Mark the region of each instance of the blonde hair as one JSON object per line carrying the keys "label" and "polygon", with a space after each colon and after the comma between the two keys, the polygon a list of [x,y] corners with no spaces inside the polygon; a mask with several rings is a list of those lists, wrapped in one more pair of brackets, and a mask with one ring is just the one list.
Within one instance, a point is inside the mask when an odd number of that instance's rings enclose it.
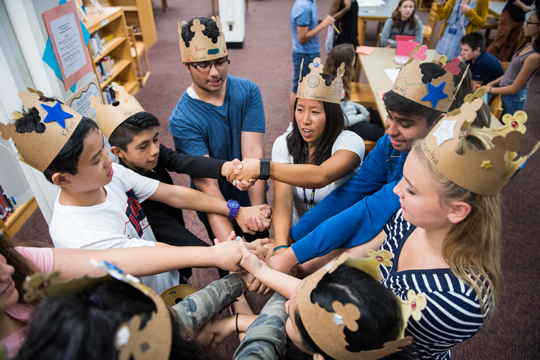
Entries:
{"label": "blonde hair", "polygon": [[332,76],[336,76],[338,69],[342,62],[345,63],[345,72],[342,78],[343,84],[343,88],[345,92],[345,101],[349,101],[351,96],[351,83],[354,76],[354,69],[352,65],[356,53],[354,46],[350,44],[341,44],[334,47],[328,55],[327,61],[323,68],[323,72]]}
{"label": "blonde hair", "polygon": [[[500,261],[501,245],[500,241],[501,227],[501,220],[499,200],[499,195],[486,196],[477,194],[467,190],[454,183],[438,171],[425,155],[421,148],[421,140],[414,144],[412,150],[427,167],[432,177],[436,181],[441,203],[449,206],[454,201],[461,201],[466,203],[471,207],[471,211],[464,220],[454,225],[444,239],[442,247],[442,255],[454,275],[472,288],[477,294],[484,317],[489,310],[494,310],[501,286],[501,266]],[[462,152],[466,148],[470,151],[492,148],[490,135],[484,129],[469,129],[466,136],[461,132],[459,142],[456,146]]]}

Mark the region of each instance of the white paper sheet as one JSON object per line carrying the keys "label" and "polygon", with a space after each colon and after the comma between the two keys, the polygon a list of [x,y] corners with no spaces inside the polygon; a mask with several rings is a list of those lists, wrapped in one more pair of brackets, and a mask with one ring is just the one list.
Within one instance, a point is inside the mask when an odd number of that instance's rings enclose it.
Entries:
{"label": "white paper sheet", "polygon": [[80,69],[87,63],[84,49],[78,29],[76,19],[72,12],[50,22],[51,29],[62,67],[66,78],[68,78]]}
{"label": "white paper sheet", "polygon": [[385,1],[381,0],[357,0],[358,6],[359,8],[366,7],[377,7],[385,4]]}
{"label": "white paper sheet", "polygon": [[397,69],[393,68],[391,69],[385,69],[385,72],[392,82],[393,84],[397,78],[400,69]]}

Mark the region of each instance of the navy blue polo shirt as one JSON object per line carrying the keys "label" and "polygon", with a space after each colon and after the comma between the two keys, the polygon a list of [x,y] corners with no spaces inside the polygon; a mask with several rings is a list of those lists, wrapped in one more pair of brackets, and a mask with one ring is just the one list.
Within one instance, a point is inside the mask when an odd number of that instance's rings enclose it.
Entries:
{"label": "navy blue polo shirt", "polygon": [[470,61],[466,63],[470,65],[469,71],[471,71],[473,81],[482,81],[482,85],[487,84],[503,75],[503,69],[501,64],[497,58],[493,55],[484,50],[474,62]]}
{"label": "navy blue polo shirt", "polygon": [[[526,14],[522,9],[517,6],[513,4],[516,0],[509,0],[505,7],[504,7],[503,11],[508,11],[508,12],[514,21],[519,22],[524,21],[525,19],[525,14]],[[532,6],[532,4],[536,1],[534,0],[520,0],[521,2],[527,6]]]}

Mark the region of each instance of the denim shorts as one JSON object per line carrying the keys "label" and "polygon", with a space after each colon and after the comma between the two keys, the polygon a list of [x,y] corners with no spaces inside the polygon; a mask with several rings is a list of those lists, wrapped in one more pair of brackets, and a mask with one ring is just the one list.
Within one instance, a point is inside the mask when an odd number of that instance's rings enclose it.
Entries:
{"label": "denim shorts", "polygon": [[293,87],[292,92],[297,93],[300,69],[303,60],[304,60],[303,64],[302,77],[306,76],[309,72],[309,64],[312,63],[315,58],[320,57],[320,53],[305,54],[301,53],[297,53],[293,51],[293,60],[294,70]]}
{"label": "denim shorts", "polygon": [[516,111],[523,110],[525,106],[527,97],[527,89],[522,89],[514,95],[502,95],[503,109],[503,114],[509,114],[513,115]]}

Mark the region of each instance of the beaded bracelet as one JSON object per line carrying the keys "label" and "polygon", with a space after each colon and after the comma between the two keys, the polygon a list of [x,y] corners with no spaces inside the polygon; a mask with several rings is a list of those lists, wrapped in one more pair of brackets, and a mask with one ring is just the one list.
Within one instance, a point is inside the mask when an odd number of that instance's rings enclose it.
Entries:
{"label": "beaded bracelet", "polygon": [[273,250],[273,252],[277,252],[275,251],[278,250],[282,248],[287,248],[290,246],[286,245],[280,245],[282,246],[275,247]]}

